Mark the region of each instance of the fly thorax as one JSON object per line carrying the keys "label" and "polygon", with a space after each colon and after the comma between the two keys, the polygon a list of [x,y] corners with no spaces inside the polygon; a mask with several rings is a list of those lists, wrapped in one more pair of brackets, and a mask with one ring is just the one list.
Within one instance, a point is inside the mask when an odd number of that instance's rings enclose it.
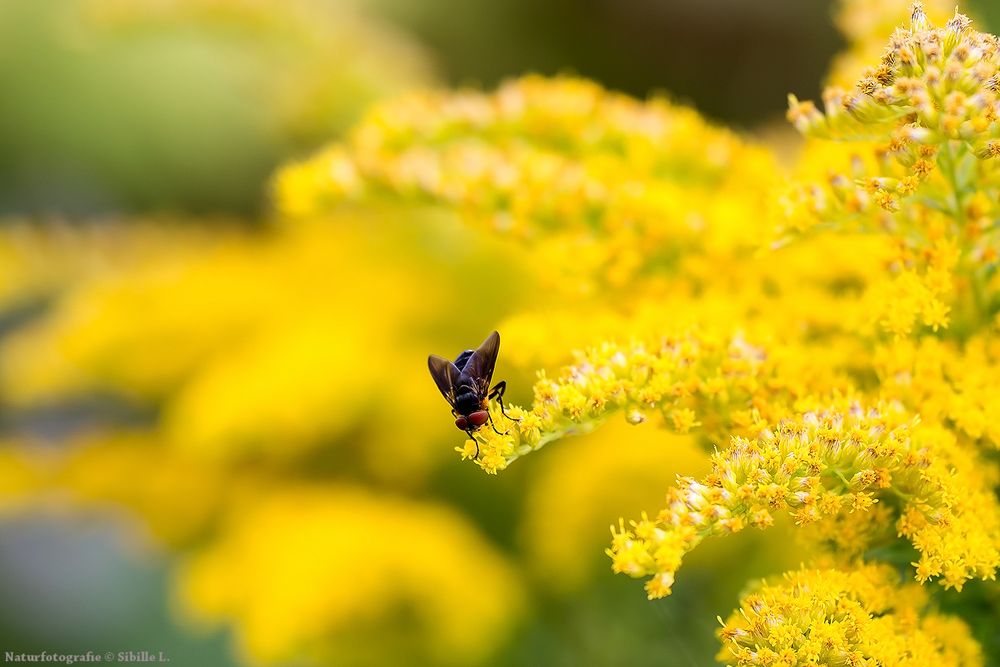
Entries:
{"label": "fly thorax", "polygon": [[480,399],[474,388],[466,385],[462,385],[457,388],[455,396],[455,401],[454,408],[461,414],[466,414],[480,409],[481,405]]}

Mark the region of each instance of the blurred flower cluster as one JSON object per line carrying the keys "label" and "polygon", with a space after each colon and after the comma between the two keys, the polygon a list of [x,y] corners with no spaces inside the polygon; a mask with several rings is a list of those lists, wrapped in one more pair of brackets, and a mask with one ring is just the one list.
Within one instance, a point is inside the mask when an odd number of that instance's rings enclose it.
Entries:
{"label": "blurred flower cluster", "polygon": [[[586,585],[605,547],[614,571],[645,578],[650,599],[677,593],[694,560],[718,538],[759,528],[779,570],[807,563],[748,592],[720,631],[722,662],[744,665],[980,665],[1000,608],[969,598],[993,583],[1000,560],[998,345],[996,174],[999,44],[960,14],[933,24],[919,4],[890,37],[884,5],[852,0],[842,4],[852,57],[871,60],[854,89],[829,88],[824,111],[793,98],[788,118],[808,138],[789,174],[773,153],[667,100],[638,101],[581,79],[524,77],[490,91],[425,91],[378,103],[339,141],[278,171],[273,181],[274,215],[263,228],[137,225],[62,229],[7,228],[0,246],[5,262],[0,304],[10,316],[0,341],[0,392],[16,428],[0,453],[3,508],[123,506],[142,521],[157,542],[178,553],[176,596],[188,618],[231,626],[248,661],[306,660],[323,664],[474,664],[489,660],[537,608]],[[509,380],[509,420],[491,403],[495,424],[463,442],[423,365],[429,351],[452,356],[496,327],[503,338],[496,379]],[[482,490],[486,514],[514,526],[510,542],[478,528],[456,466],[461,458],[492,474],[482,485],[517,479],[519,500]],[[52,433],[35,425],[44,415],[82,403],[86,417]],[[107,1],[101,19],[117,25],[129,12]],[[186,11],[225,12],[229,2],[212,2]]]}

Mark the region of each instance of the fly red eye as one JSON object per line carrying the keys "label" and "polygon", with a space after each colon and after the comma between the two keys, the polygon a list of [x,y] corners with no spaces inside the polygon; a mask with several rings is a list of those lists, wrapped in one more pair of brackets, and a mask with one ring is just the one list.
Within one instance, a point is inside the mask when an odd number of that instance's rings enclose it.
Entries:
{"label": "fly red eye", "polygon": [[489,415],[487,411],[478,411],[470,414],[468,418],[472,425],[478,427],[483,425],[488,421]]}
{"label": "fly red eye", "polygon": [[455,424],[458,428],[462,430],[466,430],[468,426],[467,420],[464,416],[460,416],[455,420]]}

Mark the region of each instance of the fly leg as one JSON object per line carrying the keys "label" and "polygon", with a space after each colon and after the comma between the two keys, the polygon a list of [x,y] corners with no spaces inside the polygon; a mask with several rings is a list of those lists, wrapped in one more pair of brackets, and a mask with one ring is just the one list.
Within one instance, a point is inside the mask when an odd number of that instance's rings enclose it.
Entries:
{"label": "fly leg", "polygon": [[505,432],[500,432],[496,427],[491,415],[487,412],[488,416],[489,422],[494,431],[499,435],[505,435],[507,434],[506,430]]}
{"label": "fly leg", "polygon": [[473,430],[469,429],[466,432],[470,439],[475,443],[476,447],[476,453],[473,458],[474,460],[478,459],[479,453],[480,453],[479,448],[479,442],[476,438]]}
{"label": "fly leg", "polygon": [[500,381],[494,386],[487,399],[496,399],[500,407],[502,415],[509,420],[514,421],[519,421],[521,420],[509,417],[504,410],[502,399],[506,389],[506,381]]}

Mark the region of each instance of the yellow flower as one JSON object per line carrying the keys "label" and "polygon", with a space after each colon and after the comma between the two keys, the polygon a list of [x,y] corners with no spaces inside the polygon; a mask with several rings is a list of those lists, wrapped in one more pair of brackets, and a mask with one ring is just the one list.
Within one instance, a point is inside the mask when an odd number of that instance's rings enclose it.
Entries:
{"label": "yellow flower", "polygon": [[[377,107],[344,139],[275,176],[278,219],[261,231],[181,236],[141,262],[83,275],[0,345],[0,373],[7,406],[34,406],[99,390],[151,408],[147,434],[67,446],[43,482],[81,502],[113,502],[136,510],[165,541],[192,548],[180,583],[187,608],[207,620],[234,624],[246,654],[257,661],[399,661],[379,639],[393,633],[413,660],[465,664],[487,659],[523,607],[522,589],[506,562],[452,511],[375,492],[386,483],[417,488],[449,445],[491,475],[557,439],[594,432],[555,451],[531,483],[519,524],[535,570],[561,592],[587,582],[595,530],[632,508],[639,518],[614,526],[610,554],[614,571],[645,578],[649,597],[669,596],[688,553],[709,538],[779,525],[802,538],[814,566],[747,598],[721,634],[737,664],[976,664],[981,660],[964,624],[929,611],[922,587],[898,582],[873,561],[887,558],[917,580],[960,590],[969,579],[991,579],[1000,563],[1000,506],[996,497],[1000,407],[994,386],[1000,351],[995,328],[997,182],[993,84],[977,79],[998,60],[994,41],[957,17],[939,30],[919,10],[853,92],[828,90],[824,110],[793,99],[789,117],[810,139],[791,179],[784,184],[772,155],[670,103],[634,100],[579,79],[524,77],[490,92],[419,92]],[[510,404],[488,406],[495,424],[462,441],[421,360],[495,326],[505,339],[495,378],[510,380]],[[640,512],[667,471],[682,473],[657,513]],[[683,433],[686,453],[634,449],[645,438],[677,443]],[[30,267],[13,271],[28,292],[49,289]],[[162,502],[189,475],[197,492],[175,504]],[[10,463],[28,491],[39,488],[29,469]],[[344,478],[379,483],[368,490],[341,487]],[[699,446],[709,473],[689,459]],[[916,550],[909,568],[894,557]]]}
{"label": "yellow flower", "polygon": [[[871,63],[877,60],[883,51],[885,43],[899,24],[912,14],[912,0],[839,0],[835,22],[848,43],[848,48],[835,57],[827,83],[838,86],[851,86]],[[924,0],[923,9],[933,22],[943,23],[954,14],[956,4],[948,0]]]}
{"label": "yellow flower", "polygon": [[[194,617],[210,625],[223,621],[235,623],[241,649],[248,660],[269,662],[305,657],[331,665],[400,658],[402,654],[440,664],[468,665],[483,661],[503,640],[524,604],[522,587],[508,563],[459,516],[444,507],[375,495],[352,488],[300,489],[264,490],[255,501],[244,503],[226,523],[218,540],[191,556],[178,577],[181,602]],[[390,634],[404,645],[383,641]]]}
{"label": "yellow flower", "polygon": [[[797,524],[810,524],[834,517],[815,538],[838,543],[824,534],[842,528],[843,512],[865,513],[882,497],[902,504],[897,529],[921,554],[920,581],[939,576],[943,586],[960,588],[968,578],[992,578],[1000,564],[1000,508],[984,475],[979,472],[982,462],[956,446],[952,437],[942,429],[918,427],[916,421],[888,404],[868,409],[850,401],[841,401],[832,409],[807,412],[797,419],[780,422],[753,440],[735,437],[730,448],[713,456],[713,471],[701,481],[682,477],[668,495],[667,506],[653,520],[646,517],[614,528],[610,554],[614,570],[634,577],[652,576],[645,589],[651,598],[669,595],[670,585],[684,555],[707,537],[735,532],[753,522],[757,513],[786,509]],[[871,532],[867,526],[854,534],[860,536]]]}
{"label": "yellow flower", "polygon": [[[387,244],[387,232],[375,240],[336,218],[255,236],[222,228],[213,234],[191,229],[170,239],[157,253],[138,252],[134,260],[111,253],[115,241],[130,250],[161,239],[159,230],[109,231],[109,266],[90,275],[82,271],[43,315],[7,337],[0,345],[0,379],[7,402],[19,406],[47,403],[99,390],[133,403],[159,405],[158,442],[215,465],[222,460],[247,460],[261,455],[289,461],[315,451],[367,418],[374,440],[391,435],[398,423],[397,404],[413,409],[409,424],[439,424],[444,433],[440,398],[426,391],[426,370],[405,362],[424,353],[426,343],[407,336],[403,330],[452,309],[451,300],[462,301],[461,290],[476,291],[424,266],[404,243]],[[428,437],[404,439],[393,446],[394,458],[385,458],[382,444],[360,453],[366,468],[384,478],[420,478],[443,450],[427,445],[437,434],[428,426]],[[442,296],[434,305],[420,304],[420,290]],[[364,319],[344,316],[353,313],[369,313]],[[335,261],[344,275],[328,270]]]}
{"label": "yellow flower", "polygon": [[729,248],[754,245],[767,218],[760,214],[769,188],[778,181],[775,161],[765,150],[745,144],[729,132],[709,126],[693,111],[658,100],[640,102],[580,79],[527,77],[506,83],[493,94],[468,91],[414,94],[375,108],[343,144],[333,145],[307,161],[284,168],[275,179],[275,198],[282,213],[292,217],[327,211],[344,201],[378,201],[429,202],[449,207],[481,229],[514,237],[539,254],[539,272],[551,271],[551,284],[578,296],[601,290],[629,290],[649,271],[676,260],[675,246],[699,243]]}
{"label": "yellow flower", "polygon": [[956,433],[989,449],[1000,447],[1000,427],[996,424],[1000,416],[1000,400],[990,388],[993,382],[995,364],[1000,350],[989,335],[977,335],[960,347],[954,343],[927,336],[915,341],[901,341],[877,348],[873,358],[873,365],[885,393],[905,402],[910,409],[919,412],[926,421],[949,424]]}
{"label": "yellow flower", "polygon": [[[247,241],[243,234],[219,229],[207,243],[198,233],[173,235],[147,263],[127,261],[92,276],[76,275],[79,284],[66,292],[56,308],[4,341],[3,379],[6,396],[16,402],[27,403],[112,385],[133,399],[148,400],[161,395],[200,363],[209,351],[253,318],[255,304],[249,293],[233,294],[231,280],[241,281],[249,290],[266,290],[267,277],[239,259]],[[132,246],[143,244],[145,230],[139,228],[131,232],[120,231],[113,236],[125,239],[125,258]]]}
{"label": "yellow flower", "polygon": [[954,325],[952,313],[956,314],[961,336],[988,314],[984,280],[997,264],[996,233],[988,221],[1000,168],[992,158],[1000,145],[1000,124],[996,120],[1000,71],[1000,48],[994,36],[973,30],[969,18],[957,13],[942,27],[933,26],[920,3],[913,5],[910,27],[894,31],[879,62],[866,70],[851,93],[833,86],[824,93],[824,111],[790,96],[789,118],[801,132],[816,139],[806,146],[806,162],[825,163],[826,175],[817,183],[815,175],[793,181],[783,199],[787,230],[801,232],[818,225],[885,233],[898,240],[899,254],[887,267],[893,277],[872,295],[883,327],[896,336],[909,335],[916,321],[935,330]]}
{"label": "yellow flower", "polygon": [[514,406],[507,411],[516,421],[505,420],[497,405],[491,405],[491,413],[502,433],[482,428],[476,434],[481,455],[475,462],[492,474],[528,453],[565,436],[590,432],[616,412],[623,412],[628,422],[637,424],[659,414],[672,429],[682,434],[700,425],[708,437],[724,437],[731,432],[755,433],[760,425],[773,422],[787,414],[790,405],[815,393],[847,388],[840,377],[825,364],[816,364],[808,352],[778,347],[769,349],[752,344],[741,334],[726,336],[704,328],[668,335],[652,336],[625,344],[605,342],[577,354],[576,363],[562,369],[557,380],[540,373],[534,387],[534,402],[530,411]]}
{"label": "yellow flower", "polygon": [[882,665],[921,667],[928,665],[971,667],[984,664],[982,654],[967,625],[957,618],[940,614],[929,609],[927,598],[914,584],[900,585],[897,574],[889,566],[859,565],[851,569],[803,569],[786,573],[781,581],[761,583],[757,590],[744,596],[739,610],[730,615],[717,633],[724,645],[717,658],[722,662],[743,666],[758,665],[784,665],[791,667],[810,665],[843,665],[875,667]]}

